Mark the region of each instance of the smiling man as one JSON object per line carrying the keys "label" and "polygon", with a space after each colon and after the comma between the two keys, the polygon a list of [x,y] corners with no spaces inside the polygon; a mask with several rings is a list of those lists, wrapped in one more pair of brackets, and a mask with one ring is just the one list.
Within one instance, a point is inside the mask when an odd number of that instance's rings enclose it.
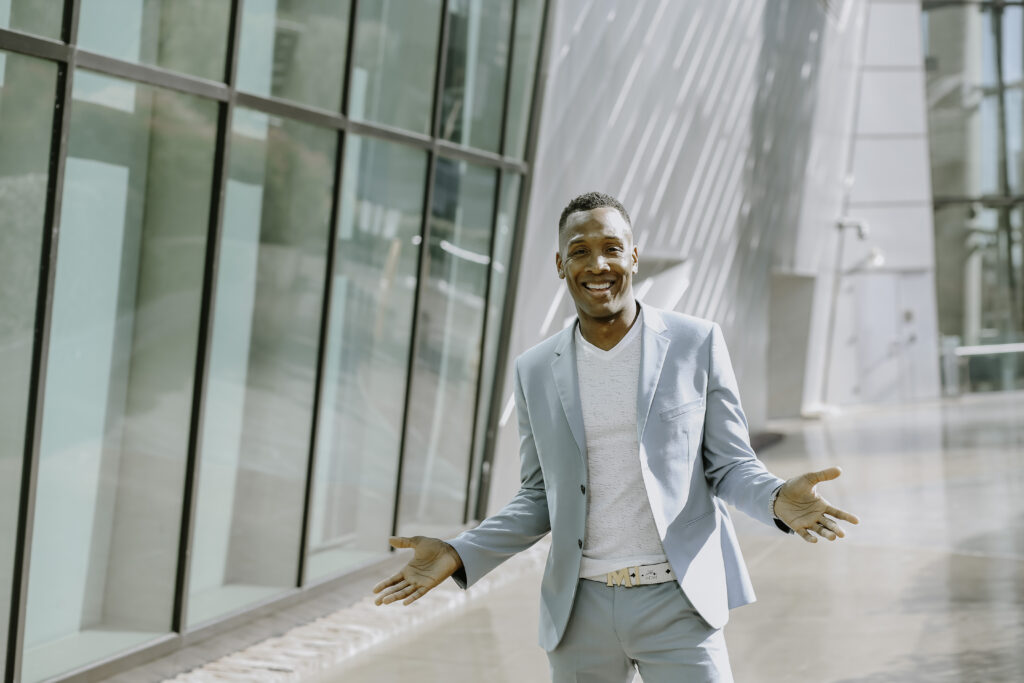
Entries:
{"label": "smiling man", "polygon": [[377,604],[414,601],[450,576],[465,589],[508,558],[551,532],[551,547],[542,582],[540,644],[548,653],[554,682],[627,683],[637,668],[646,683],[732,681],[722,629],[731,609],[754,601],[754,595],[725,502],[784,533],[797,533],[808,542],[844,536],[838,519],[857,524],[856,517],[829,504],[816,491],[816,484],[840,476],[836,467],[782,481],[768,472],[753,452],[728,352],[717,323],[643,305],[634,298],[632,282],[640,261],[627,211],[613,196],[591,192],[572,199],[560,217],[555,265],[576,306],[577,322],[519,356],[515,365],[515,397],[520,437],[521,489],[500,512],[448,542],[425,537],[391,538],[393,547],[414,549],[414,558],[399,572],[376,586]]}

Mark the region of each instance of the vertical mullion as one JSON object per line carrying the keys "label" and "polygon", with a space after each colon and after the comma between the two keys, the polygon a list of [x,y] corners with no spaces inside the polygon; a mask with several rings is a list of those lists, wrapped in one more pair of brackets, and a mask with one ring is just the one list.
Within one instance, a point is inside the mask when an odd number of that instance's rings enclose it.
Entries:
{"label": "vertical mullion", "polygon": [[[36,494],[43,412],[55,275],[72,94],[76,55],[72,49],[66,62],[58,65],[55,96],[55,112],[52,124],[45,211],[43,225],[34,327],[34,343],[32,352],[16,535],[4,680],[9,683],[20,680],[26,615]],[[66,43],[73,44],[76,40],[80,0],[65,0],[61,36]]]}
{"label": "vertical mullion", "polygon": [[500,131],[499,154],[507,156],[506,146],[507,142],[507,128],[511,85],[515,54],[515,43],[519,5],[519,0],[510,0],[512,4],[512,10],[510,26],[507,60],[507,65],[503,96],[503,105]]}
{"label": "vertical mullion", "polygon": [[396,470],[395,489],[391,535],[397,535],[399,518],[404,463],[409,427],[409,412],[412,395],[413,374],[415,368],[418,345],[419,315],[425,279],[429,276],[429,248],[428,244],[433,203],[433,188],[436,172],[437,152],[431,149],[428,153],[427,174],[421,228],[420,250],[418,255],[417,278],[414,296],[406,377],[405,395],[403,405],[403,415],[399,446],[399,457]]}
{"label": "vertical mullion", "polygon": [[[495,252],[496,236],[505,170],[498,168],[490,247],[490,260],[485,291],[484,321],[480,345],[480,369],[484,367],[490,307],[495,303],[491,301],[491,280],[496,256]],[[503,93],[503,105],[499,136],[499,154],[506,155],[507,128],[510,92],[514,65],[516,29],[519,5],[518,0],[509,0],[512,4],[505,78]],[[480,393],[483,389],[483,372],[479,372],[477,381],[476,400],[474,406],[470,458],[470,465],[467,473],[466,496],[464,507],[463,522],[467,523],[470,518],[470,489],[477,465],[476,455],[477,451],[476,435],[478,422],[481,418],[480,411]],[[488,429],[485,429],[479,463],[482,469]],[[475,503],[480,499],[481,491],[478,480]],[[482,417],[490,424],[489,408]],[[495,364],[495,379],[499,370]],[[478,510],[479,506],[474,504],[474,510]]]}
{"label": "vertical mullion", "polygon": [[418,347],[419,313],[426,280],[429,276],[429,244],[438,151],[437,141],[442,113],[444,80],[444,70],[446,66],[449,32],[449,0],[441,0],[441,31],[436,60],[434,90],[434,104],[430,129],[433,140],[428,154],[427,175],[425,186],[416,282],[413,306],[402,423],[399,445],[399,457],[396,473],[392,528],[392,535],[397,534],[399,520],[405,453],[409,428],[409,410],[412,397],[412,385]]}
{"label": "vertical mullion", "polygon": [[[306,583],[306,560],[308,549],[313,487],[313,480],[315,473],[321,403],[332,300],[337,236],[342,193],[345,148],[348,133],[339,129],[336,150],[333,190],[326,259],[324,290],[322,300],[321,320],[313,400],[309,450],[304,488],[304,496],[296,586],[300,588]],[[351,67],[352,45],[354,41],[358,0],[352,0],[350,10],[346,64],[342,88],[342,111],[347,113]]]}
{"label": "vertical mullion", "polygon": [[359,0],[351,0],[347,49],[346,54],[344,79],[342,93],[341,113],[348,121],[350,101],[350,93],[352,80],[354,48],[358,15]]}
{"label": "vertical mullion", "polygon": [[[511,330],[513,314],[517,293],[522,250],[524,242],[534,165],[539,137],[539,118],[542,108],[551,48],[548,33],[553,24],[554,0],[547,0],[543,11],[538,53],[536,57],[530,114],[528,123],[526,152],[527,172],[520,180],[520,192],[508,270],[508,275],[501,327],[502,331]],[[504,393],[504,382],[509,349],[509,335],[504,333],[499,337],[500,341],[496,362],[495,382],[488,419],[477,500],[476,518],[483,519],[488,502],[491,467],[483,467],[484,462],[490,464],[493,460],[497,422],[503,407],[501,399]]]}
{"label": "vertical mullion", "polygon": [[205,404],[214,316],[217,273],[227,180],[231,133],[230,129],[235,102],[235,83],[243,6],[244,0],[232,0],[225,65],[225,81],[228,87],[228,99],[219,105],[217,135],[214,159],[207,242],[204,269],[202,297],[193,388],[193,396],[182,508],[172,630],[181,633],[186,629],[192,545],[198,487]]}
{"label": "vertical mullion", "polygon": [[[499,167],[496,171],[496,182],[492,215],[490,242],[488,250],[490,257],[484,291],[483,323],[480,337],[478,371],[471,429],[469,460],[466,476],[463,524],[469,522],[470,498],[470,488],[476,464],[476,433],[478,421],[480,418],[480,401],[483,384],[488,322],[488,314],[491,303],[492,272],[496,256],[495,251],[498,222],[500,216],[502,188],[505,171]],[[477,494],[478,499],[480,494],[478,487]]]}

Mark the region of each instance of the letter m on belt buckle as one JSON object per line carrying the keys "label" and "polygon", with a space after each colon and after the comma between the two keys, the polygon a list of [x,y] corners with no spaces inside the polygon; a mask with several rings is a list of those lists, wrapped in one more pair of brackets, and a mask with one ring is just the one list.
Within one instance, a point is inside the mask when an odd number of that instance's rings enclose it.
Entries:
{"label": "letter m on belt buckle", "polygon": [[631,587],[630,577],[628,568],[624,568],[607,573],[607,586],[620,586]]}

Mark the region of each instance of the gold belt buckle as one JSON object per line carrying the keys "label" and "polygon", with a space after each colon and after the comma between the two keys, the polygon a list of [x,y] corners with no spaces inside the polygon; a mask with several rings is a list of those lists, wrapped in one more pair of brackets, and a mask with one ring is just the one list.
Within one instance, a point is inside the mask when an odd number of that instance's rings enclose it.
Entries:
{"label": "gold belt buckle", "polygon": [[[618,586],[631,587],[639,585],[639,578],[640,572],[639,567],[629,567],[606,573],[606,585],[610,587]],[[631,578],[636,579],[636,581],[631,581]]]}

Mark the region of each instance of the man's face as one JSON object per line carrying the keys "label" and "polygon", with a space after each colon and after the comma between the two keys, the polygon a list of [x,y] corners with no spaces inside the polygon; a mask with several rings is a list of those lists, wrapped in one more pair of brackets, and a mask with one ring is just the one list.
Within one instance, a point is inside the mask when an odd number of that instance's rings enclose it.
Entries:
{"label": "man's face", "polygon": [[632,276],[637,270],[638,254],[632,240],[632,232],[622,215],[614,208],[602,207],[597,209],[570,214],[559,234],[559,250],[556,254],[556,265],[559,277],[565,279],[570,293],[580,314],[599,320],[612,318],[636,310],[632,288]]}

